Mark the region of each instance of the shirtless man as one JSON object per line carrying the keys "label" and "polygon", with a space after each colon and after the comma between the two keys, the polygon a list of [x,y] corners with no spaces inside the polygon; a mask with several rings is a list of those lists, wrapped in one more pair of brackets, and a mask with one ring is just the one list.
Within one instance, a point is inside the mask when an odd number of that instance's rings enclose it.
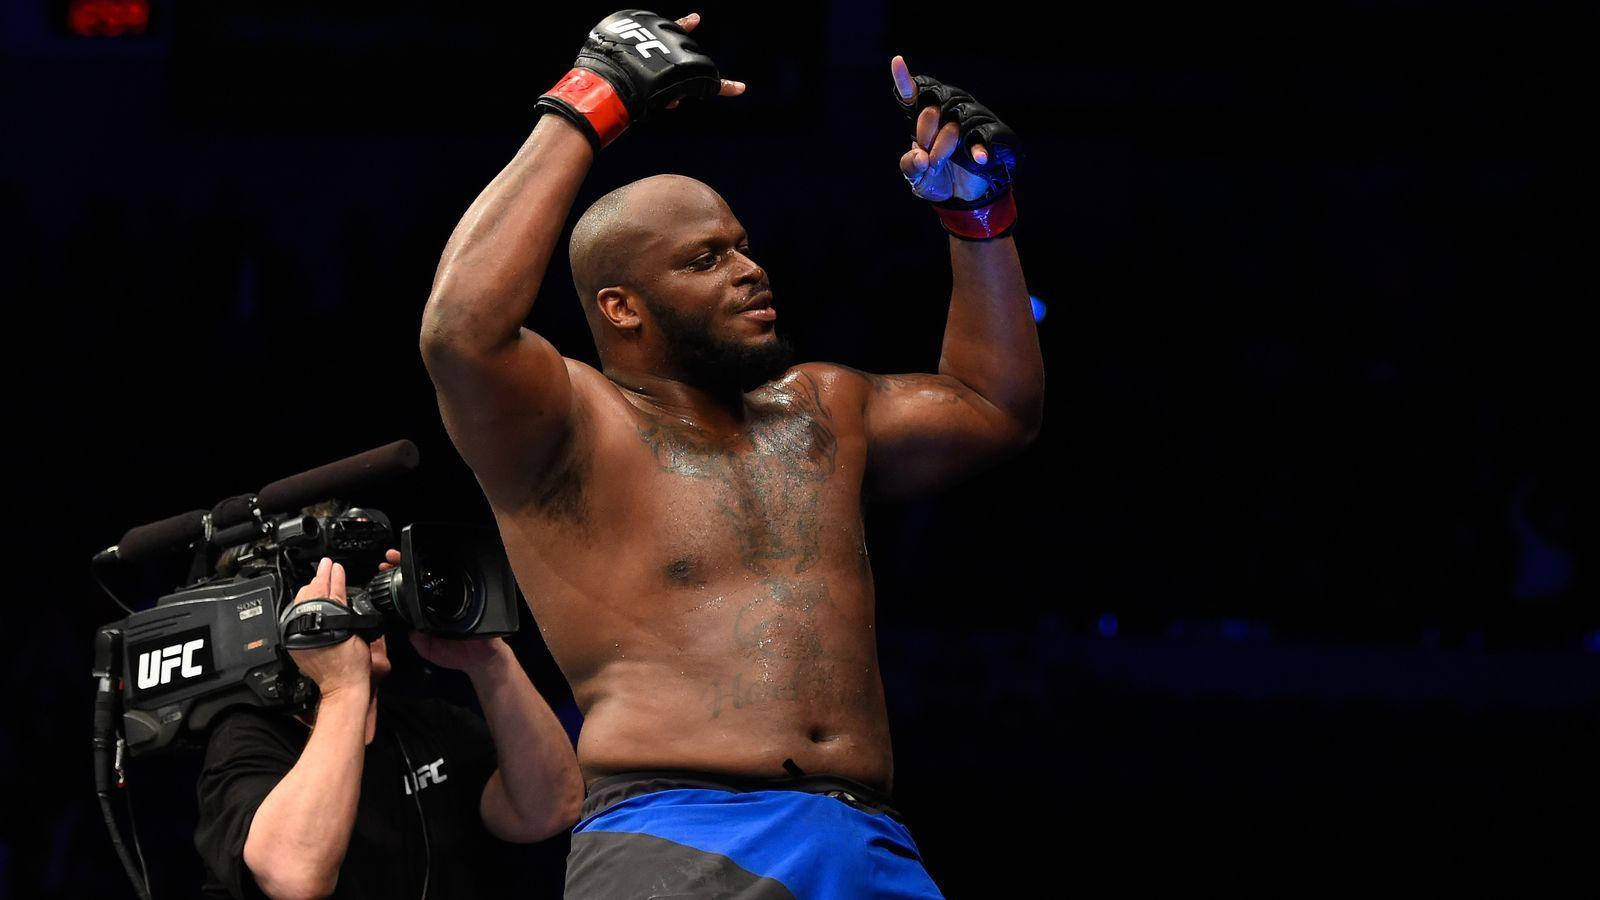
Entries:
{"label": "shirtless man", "polygon": [[[862,495],[900,497],[940,485],[1024,447],[1041,424],[1043,365],[1019,259],[1008,233],[1015,214],[1009,192],[1014,136],[971,97],[891,62],[898,98],[916,136],[900,167],[915,194],[933,201],[946,228],[954,282],[938,374],[875,376],[830,363],[789,364],[777,331],[781,308],[738,220],[715,190],[689,178],[661,174],[605,195],[578,219],[569,244],[574,280],[599,352],[601,371],[565,357],[524,324],[579,188],[600,149],[632,122],[688,99],[741,94],[744,84],[723,79],[689,35],[699,16],[672,21],[635,9],[608,17],[590,33],[574,69],[538,102],[544,114],[520,150],[466,212],[443,253],[422,323],[421,346],[447,429],[489,499],[520,585],[585,717],[577,753],[589,791],[568,864],[568,896],[938,896],[906,831],[886,802],[892,779],[890,737],[875,644],[873,583],[862,531]],[[934,298],[865,298],[921,306]]]}

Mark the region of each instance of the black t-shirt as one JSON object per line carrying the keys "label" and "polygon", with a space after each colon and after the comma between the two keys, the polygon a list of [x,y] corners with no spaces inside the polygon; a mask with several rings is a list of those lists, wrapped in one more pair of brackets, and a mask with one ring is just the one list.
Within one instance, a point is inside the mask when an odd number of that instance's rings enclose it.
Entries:
{"label": "black t-shirt", "polygon": [[[479,810],[482,791],[497,762],[486,724],[470,711],[439,701],[380,695],[375,735],[366,749],[356,818],[334,897],[420,898],[426,868],[429,898],[473,897],[482,874],[502,846],[483,826]],[[261,893],[242,857],[245,840],[258,805],[297,761],[309,737],[309,728],[286,714],[241,707],[214,725],[198,785],[199,817],[194,842],[210,873],[204,891],[211,897],[261,897]],[[421,825],[426,818],[426,851]]]}

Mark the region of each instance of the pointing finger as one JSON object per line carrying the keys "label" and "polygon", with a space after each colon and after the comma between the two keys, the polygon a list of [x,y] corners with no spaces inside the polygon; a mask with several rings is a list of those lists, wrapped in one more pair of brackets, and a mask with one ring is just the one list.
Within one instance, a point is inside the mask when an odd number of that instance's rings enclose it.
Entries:
{"label": "pointing finger", "polygon": [[904,104],[911,105],[914,101],[918,88],[911,76],[903,56],[897,54],[891,61],[891,73],[895,83],[898,94]]}
{"label": "pointing finger", "polygon": [[331,572],[327,596],[342,601],[346,599],[346,575],[342,564],[334,563],[331,568]]}
{"label": "pointing finger", "polygon": [[692,12],[681,18],[675,21],[687,32],[691,31],[700,23],[701,19],[700,14]]}

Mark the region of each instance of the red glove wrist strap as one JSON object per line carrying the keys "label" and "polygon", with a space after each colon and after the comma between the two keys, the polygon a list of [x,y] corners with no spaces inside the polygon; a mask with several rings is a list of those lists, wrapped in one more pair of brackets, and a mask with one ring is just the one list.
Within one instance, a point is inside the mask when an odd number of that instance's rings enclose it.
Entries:
{"label": "red glove wrist strap", "polygon": [[585,117],[594,129],[603,148],[622,133],[629,124],[629,116],[625,105],[609,82],[593,71],[575,67],[559,80],[547,95],[563,100]]}
{"label": "red glove wrist strap", "polygon": [[935,210],[946,230],[957,237],[973,240],[984,240],[1001,236],[1012,228],[1018,218],[1013,194],[1008,190],[1003,196],[987,206],[969,210],[957,210],[934,206]]}

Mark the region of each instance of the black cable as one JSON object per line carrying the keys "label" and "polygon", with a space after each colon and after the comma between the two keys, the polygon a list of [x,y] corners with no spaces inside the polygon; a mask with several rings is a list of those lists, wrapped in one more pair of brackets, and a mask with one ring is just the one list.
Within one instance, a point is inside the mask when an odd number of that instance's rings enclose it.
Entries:
{"label": "black cable", "polygon": [[426,900],[431,868],[431,853],[426,816],[420,799],[421,785],[417,781],[417,772],[397,732],[391,730],[391,735],[399,748],[406,766],[406,782],[415,803],[421,823],[424,848],[425,867],[421,898]]}
{"label": "black cable", "polygon": [[111,599],[115,604],[130,616],[134,614],[134,610],[127,605],[116,596],[101,578],[97,566],[91,563],[91,576],[97,584]]}
{"label": "black cable", "polygon": [[135,818],[130,789],[124,786],[122,790],[127,811],[129,830],[133,838],[133,845],[140,869],[143,874],[144,890],[144,896],[148,898],[151,894],[149,883],[149,868],[144,856]]}
{"label": "black cable", "polygon": [[125,870],[136,895],[141,900],[150,900],[148,881],[135,866],[121,838],[109,798],[105,793],[97,793],[99,801],[111,841]]}
{"label": "black cable", "polygon": [[[120,785],[121,764],[124,745],[116,727],[121,715],[115,671],[121,666],[122,629],[108,626],[97,631],[95,638],[94,667],[91,673],[96,686],[91,744],[95,789],[109,837],[139,900],[149,900],[148,873],[142,868],[144,864],[142,849],[139,853],[140,867],[136,868],[123,841],[110,799],[111,793]],[[129,817],[131,823],[132,809],[130,800]]]}

